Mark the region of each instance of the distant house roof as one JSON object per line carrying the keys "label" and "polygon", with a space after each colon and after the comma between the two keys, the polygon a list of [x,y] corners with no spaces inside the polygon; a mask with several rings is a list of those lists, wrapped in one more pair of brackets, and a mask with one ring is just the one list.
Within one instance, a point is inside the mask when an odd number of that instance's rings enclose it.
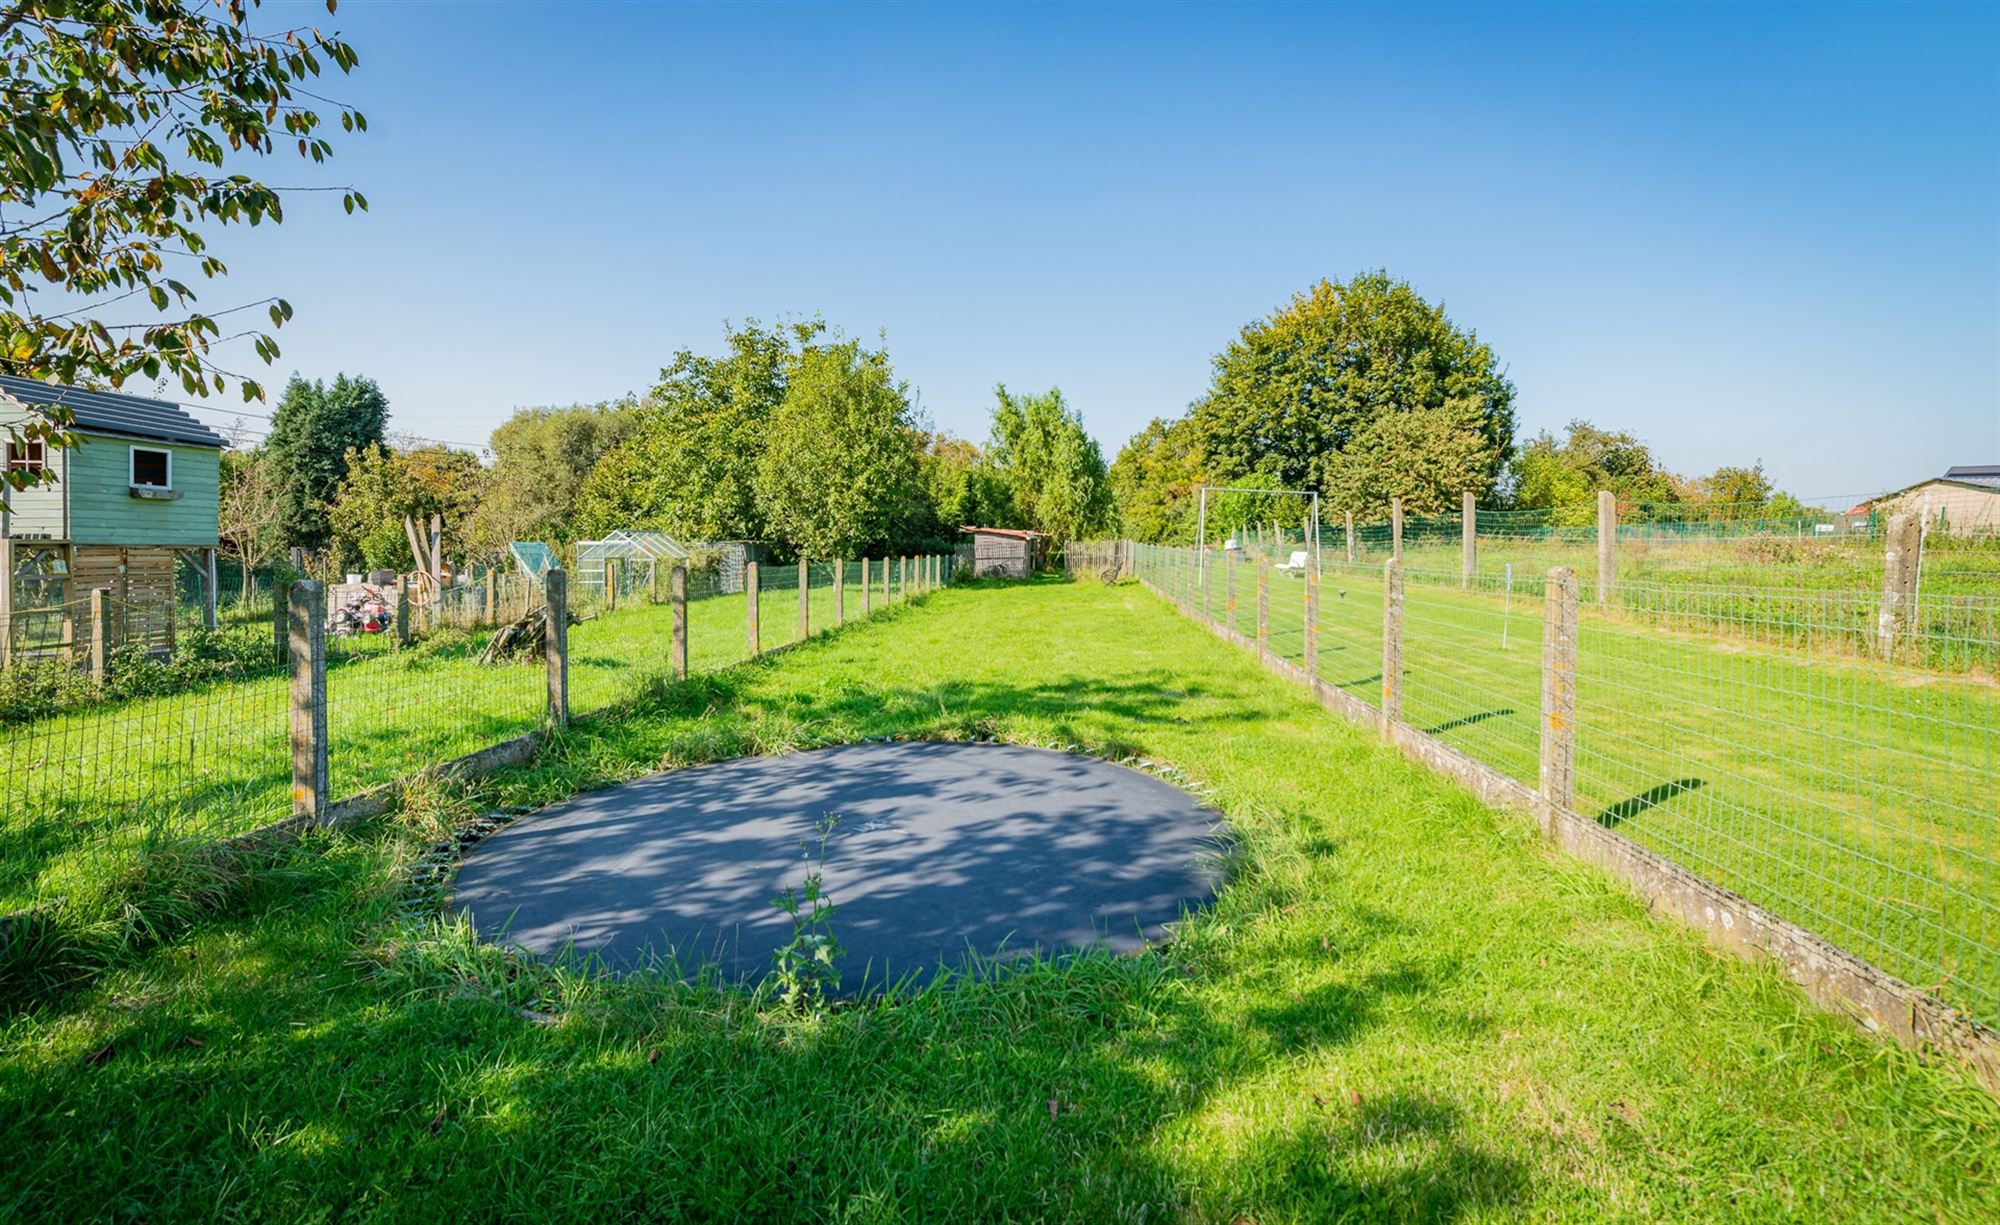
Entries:
{"label": "distant house roof", "polygon": [[1044,539],[1047,534],[1021,529],[1012,529],[966,525],[962,525],[958,530],[962,533],[985,534],[1025,540]]}
{"label": "distant house roof", "polygon": [[2000,465],[1983,465],[1954,467],[1947,470],[1942,479],[2000,489]]}
{"label": "distant house roof", "polygon": [[194,419],[176,404],[114,392],[98,391],[41,382],[10,375],[0,375],[0,393],[30,410],[46,410],[60,404],[71,412],[76,427],[85,432],[99,432],[143,439],[219,448],[227,446],[226,438]]}

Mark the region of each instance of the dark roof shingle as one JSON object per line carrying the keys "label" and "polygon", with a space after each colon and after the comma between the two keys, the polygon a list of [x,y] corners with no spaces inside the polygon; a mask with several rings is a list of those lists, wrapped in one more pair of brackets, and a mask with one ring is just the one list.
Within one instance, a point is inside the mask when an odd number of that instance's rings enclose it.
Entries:
{"label": "dark roof shingle", "polygon": [[70,411],[77,428],[85,432],[101,431],[126,436],[199,446],[226,447],[227,439],[195,419],[176,404],[114,392],[98,391],[40,382],[11,375],[0,375],[0,392],[31,409],[45,409],[60,403]]}
{"label": "dark roof shingle", "polygon": [[1948,469],[1943,479],[1978,485],[2000,488],[2000,465],[1980,465],[1955,467]]}

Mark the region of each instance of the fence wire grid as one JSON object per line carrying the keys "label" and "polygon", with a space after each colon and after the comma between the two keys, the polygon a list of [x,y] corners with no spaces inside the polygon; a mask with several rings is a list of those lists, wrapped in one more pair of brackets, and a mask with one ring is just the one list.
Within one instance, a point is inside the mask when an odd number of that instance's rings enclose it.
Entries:
{"label": "fence wire grid", "polygon": [[[264,606],[230,607],[212,631],[197,625],[179,633],[172,651],[116,633],[99,659],[87,628],[80,641],[0,667],[0,916],[103,890],[161,844],[228,837],[283,819],[294,809],[290,731],[292,661],[275,588],[263,593]],[[540,655],[489,665],[479,659],[498,626],[544,612],[541,588],[515,575],[476,576],[401,610],[406,630],[325,634],[327,765],[330,797],[342,799],[543,727],[549,717],[547,668]],[[673,675],[671,573],[634,567],[618,574],[613,592],[571,590],[568,648],[569,710],[581,714],[612,706]],[[796,565],[760,566],[758,608],[764,651],[800,638],[800,591],[810,634],[860,620],[952,578],[957,559],[947,556],[846,562],[836,589],[834,564]],[[748,595],[724,590],[713,571],[686,573],[689,671],[715,672],[748,659]],[[149,610],[108,607],[110,625]]]}
{"label": "fence wire grid", "polygon": [[[1994,677],[2000,654],[2000,539],[1925,539],[1923,548],[1955,590],[1926,592],[1884,645],[1882,539],[1858,526],[1824,547],[1838,550],[1840,582],[1811,567],[1764,566],[1753,583],[1716,582],[1717,565],[1647,566],[1621,538],[1613,581],[1597,583],[1595,540],[1584,537],[1551,554],[1548,534],[1477,536],[1477,564],[1467,571],[1458,516],[1447,546],[1440,525],[1427,543],[1405,523],[1401,577],[1401,720],[1533,789],[1538,786],[1547,574],[1552,565],[1573,566],[1579,588],[1572,809],[1991,1025],[2000,1024],[2000,695]],[[1306,584],[1295,554],[1305,549],[1319,575],[1317,676],[1381,710],[1387,533],[1358,541],[1350,564],[1341,523],[1316,542],[1274,525],[1239,532],[1234,549],[1103,543],[1070,546],[1071,572],[1129,573],[1194,617],[1256,639],[1259,582],[1267,593],[1262,642],[1274,656],[1304,665]],[[1702,549],[1768,549],[1754,538],[1716,540],[1686,532]]]}

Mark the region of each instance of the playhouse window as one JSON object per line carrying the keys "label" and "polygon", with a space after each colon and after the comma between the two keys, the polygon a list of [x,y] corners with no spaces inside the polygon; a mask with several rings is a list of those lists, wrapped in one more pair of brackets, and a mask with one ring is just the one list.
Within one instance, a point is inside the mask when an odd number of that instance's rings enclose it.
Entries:
{"label": "playhouse window", "polygon": [[10,441],[6,444],[6,468],[10,471],[38,474],[45,469],[45,443],[40,440]]}
{"label": "playhouse window", "polygon": [[171,489],[171,453],[165,450],[133,447],[131,451],[130,482],[132,486],[163,489]]}

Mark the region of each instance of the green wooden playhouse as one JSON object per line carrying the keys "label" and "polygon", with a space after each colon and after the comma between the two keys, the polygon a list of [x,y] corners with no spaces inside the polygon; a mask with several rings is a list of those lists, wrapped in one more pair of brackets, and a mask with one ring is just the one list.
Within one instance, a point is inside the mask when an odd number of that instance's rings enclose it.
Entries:
{"label": "green wooden playhouse", "polygon": [[7,442],[5,461],[10,470],[53,471],[56,480],[0,496],[0,661],[60,652],[87,638],[92,591],[106,589],[119,642],[171,648],[178,572],[187,566],[196,578],[206,624],[214,624],[220,457],[227,440],[172,403],[112,392],[95,391],[0,375],[0,423],[27,421],[61,405],[71,413],[79,446],[47,451],[38,443]]}

